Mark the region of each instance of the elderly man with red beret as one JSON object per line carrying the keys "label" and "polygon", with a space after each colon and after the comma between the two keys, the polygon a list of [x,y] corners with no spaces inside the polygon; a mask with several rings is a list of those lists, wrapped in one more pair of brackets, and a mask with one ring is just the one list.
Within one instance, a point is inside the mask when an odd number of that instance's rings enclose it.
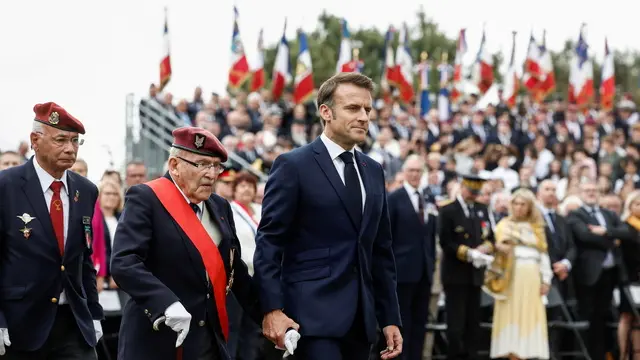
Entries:
{"label": "elderly man with red beret", "polygon": [[162,177],[147,183],[130,187],[126,197],[126,204],[116,233],[111,268],[113,278],[120,288],[132,297],[125,305],[119,338],[118,359],[125,360],[198,360],[231,359],[225,347],[228,335],[228,320],[226,306],[226,294],[231,290],[245,310],[259,323],[262,317],[257,304],[258,297],[245,264],[241,261],[240,244],[235,233],[232,211],[228,202],[213,192],[213,186],[222,169],[221,163],[227,160],[226,150],[214,135],[202,128],[184,127],[173,131],[174,141],[170,150],[167,173]]}
{"label": "elderly man with red beret", "polygon": [[26,164],[0,172],[0,267],[0,354],[2,359],[76,359],[81,360],[98,359],[94,347],[102,334],[100,322],[103,312],[98,300],[95,278],[96,274],[91,259],[92,218],[98,190],[89,180],[69,170],[75,162],[78,150],[83,141],[78,135],[86,133],[83,124],[59,105],[50,102],[34,106],[35,118],[30,138],[35,155]]}

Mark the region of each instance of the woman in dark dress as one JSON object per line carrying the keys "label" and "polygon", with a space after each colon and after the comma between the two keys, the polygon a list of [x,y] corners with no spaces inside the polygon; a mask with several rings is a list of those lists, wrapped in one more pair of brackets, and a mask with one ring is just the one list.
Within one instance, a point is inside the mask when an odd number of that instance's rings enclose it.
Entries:
{"label": "woman in dark dress", "polygon": [[640,281],[640,189],[629,194],[626,199],[623,210],[622,218],[623,222],[619,228],[607,229],[607,233],[620,240],[620,250],[626,274],[626,279],[621,279],[620,290],[620,304],[619,309],[620,315],[618,329],[618,341],[620,352],[620,359],[628,359],[629,349],[633,349],[633,359],[640,360],[640,331],[633,331],[631,337],[632,343],[632,347],[628,346],[629,333],[632,325],[640,325],[640,319],[633,319],[632,306],[633,301],[625,296],[621,288],[632,283]]}

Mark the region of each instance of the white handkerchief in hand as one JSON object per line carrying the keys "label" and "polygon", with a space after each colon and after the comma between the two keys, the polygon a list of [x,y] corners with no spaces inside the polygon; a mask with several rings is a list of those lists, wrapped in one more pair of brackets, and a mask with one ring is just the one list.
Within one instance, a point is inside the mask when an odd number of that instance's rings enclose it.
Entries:
{"label": "white handkerchief in hand", "polygon": [[285,345],[285,349],[280,348],[276,344],[276,348],[280,350],[286,350],[283,355],[283,359],[293,354],[297,347],[297,343],[301,337],[297,330],[291,329],[286,332],[284,341]]}
{"label": "white handkerchief in hand", "polygon": [[100,320],[93,320],[94,329],[96,334],[96,338],[99,342],[103,335],[103,331]]}
{"label": "white handkerchief in hand", "polygon": [[548,297],[545,295],[543,295],[542,298],[542,304],[545,306],[549,305],[548,304]]}

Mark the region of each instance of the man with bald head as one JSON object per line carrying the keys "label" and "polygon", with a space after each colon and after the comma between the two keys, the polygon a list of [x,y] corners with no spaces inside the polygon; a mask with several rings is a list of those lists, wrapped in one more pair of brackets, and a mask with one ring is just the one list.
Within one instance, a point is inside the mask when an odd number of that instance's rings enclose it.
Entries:
{"label": "man with bald head", "polygon": [[403,326],[402,331],[405,349],[399,358],[410,360],[422,360],[422,352],[426,333],[424,325],[428,317],[428,310],[435,260],[435,254],[437,211],[433,198],[426,196],[424,188],[419,185],[426,165],[420,156],[415,154],[407,157],[403,167],[404,180],[400,188],[389,194],[389,212],[393,243],[393,249],[396,260],[397,276],[397,292]]}
{"label": "man with bald head", "polygon": [[[566,219],[561,215],[557,214],[557,208],[556,185],[554,181],[550,180],[545,180],[540,183],[537,191],[537,195],[540,211],[545,221],[545,233],[548,245],[548,253],[551,261],[554,274],[553,281],[553,286],[557,288],[562,297],[566,299],[569,293],[569,284],[568,277],[572,268],[572,264],[576,262],[576,248],[573,240],[572,233],[568,227]],[[550,333],[550,344],[552,353],[556,353],[561,349],[563,331],[559,329],[553,329]],[[562,320],[562,313],[554,312],[552,308],[548,315],[550,320]]]}

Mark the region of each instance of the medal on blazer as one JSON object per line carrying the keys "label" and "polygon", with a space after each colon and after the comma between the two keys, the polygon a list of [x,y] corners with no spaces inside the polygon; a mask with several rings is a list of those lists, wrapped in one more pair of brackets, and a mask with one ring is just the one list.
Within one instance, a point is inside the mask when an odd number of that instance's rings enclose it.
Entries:
{"label": "medal on blazer", "polygon": [[76,190],[75,192],[74,199],[73,197],[74,202],[78,202],[79,200],[79,196],[80,194],[78,190]]}
{"label": "medal on blazer", "polygon": [[34,217],[33,217],[27,213],[25,213],[21,215],[16,216],[24,223],[24,226],[20,231],[23,235],[24,238],[27,239],[30,237],[32,228],[27,228],[27,224],[36,218]]}
{"label": "medal on blazer", "polygon": [[90,249],[91,247],[92,240],[91,235],[91,228],[90,226],[91,222],[91,218],[87,216],[84,216],[83,219],[84,230],[87,249]]}
{"label": "medal on blazer", "polygon": [[226,292],[227,296],[230,291],[233,284],[234,278],[234,270],[233,266],[235,253],[235,249],[233,247],[230,251],[230,266],[231,270],[227,286],[226,287]]}
{"label": "medal on blazer", "polygon": [[20,230],[23,234],[24,238],[27,239],[30,237],[32,229],[25,226],[22,230],[21,228]]}
{"label": "medal on blazer", "polygon": [[481,221],[482,236],[481,234],[482,239],[486,239],[489,235],[489,228],[486,221]]}

